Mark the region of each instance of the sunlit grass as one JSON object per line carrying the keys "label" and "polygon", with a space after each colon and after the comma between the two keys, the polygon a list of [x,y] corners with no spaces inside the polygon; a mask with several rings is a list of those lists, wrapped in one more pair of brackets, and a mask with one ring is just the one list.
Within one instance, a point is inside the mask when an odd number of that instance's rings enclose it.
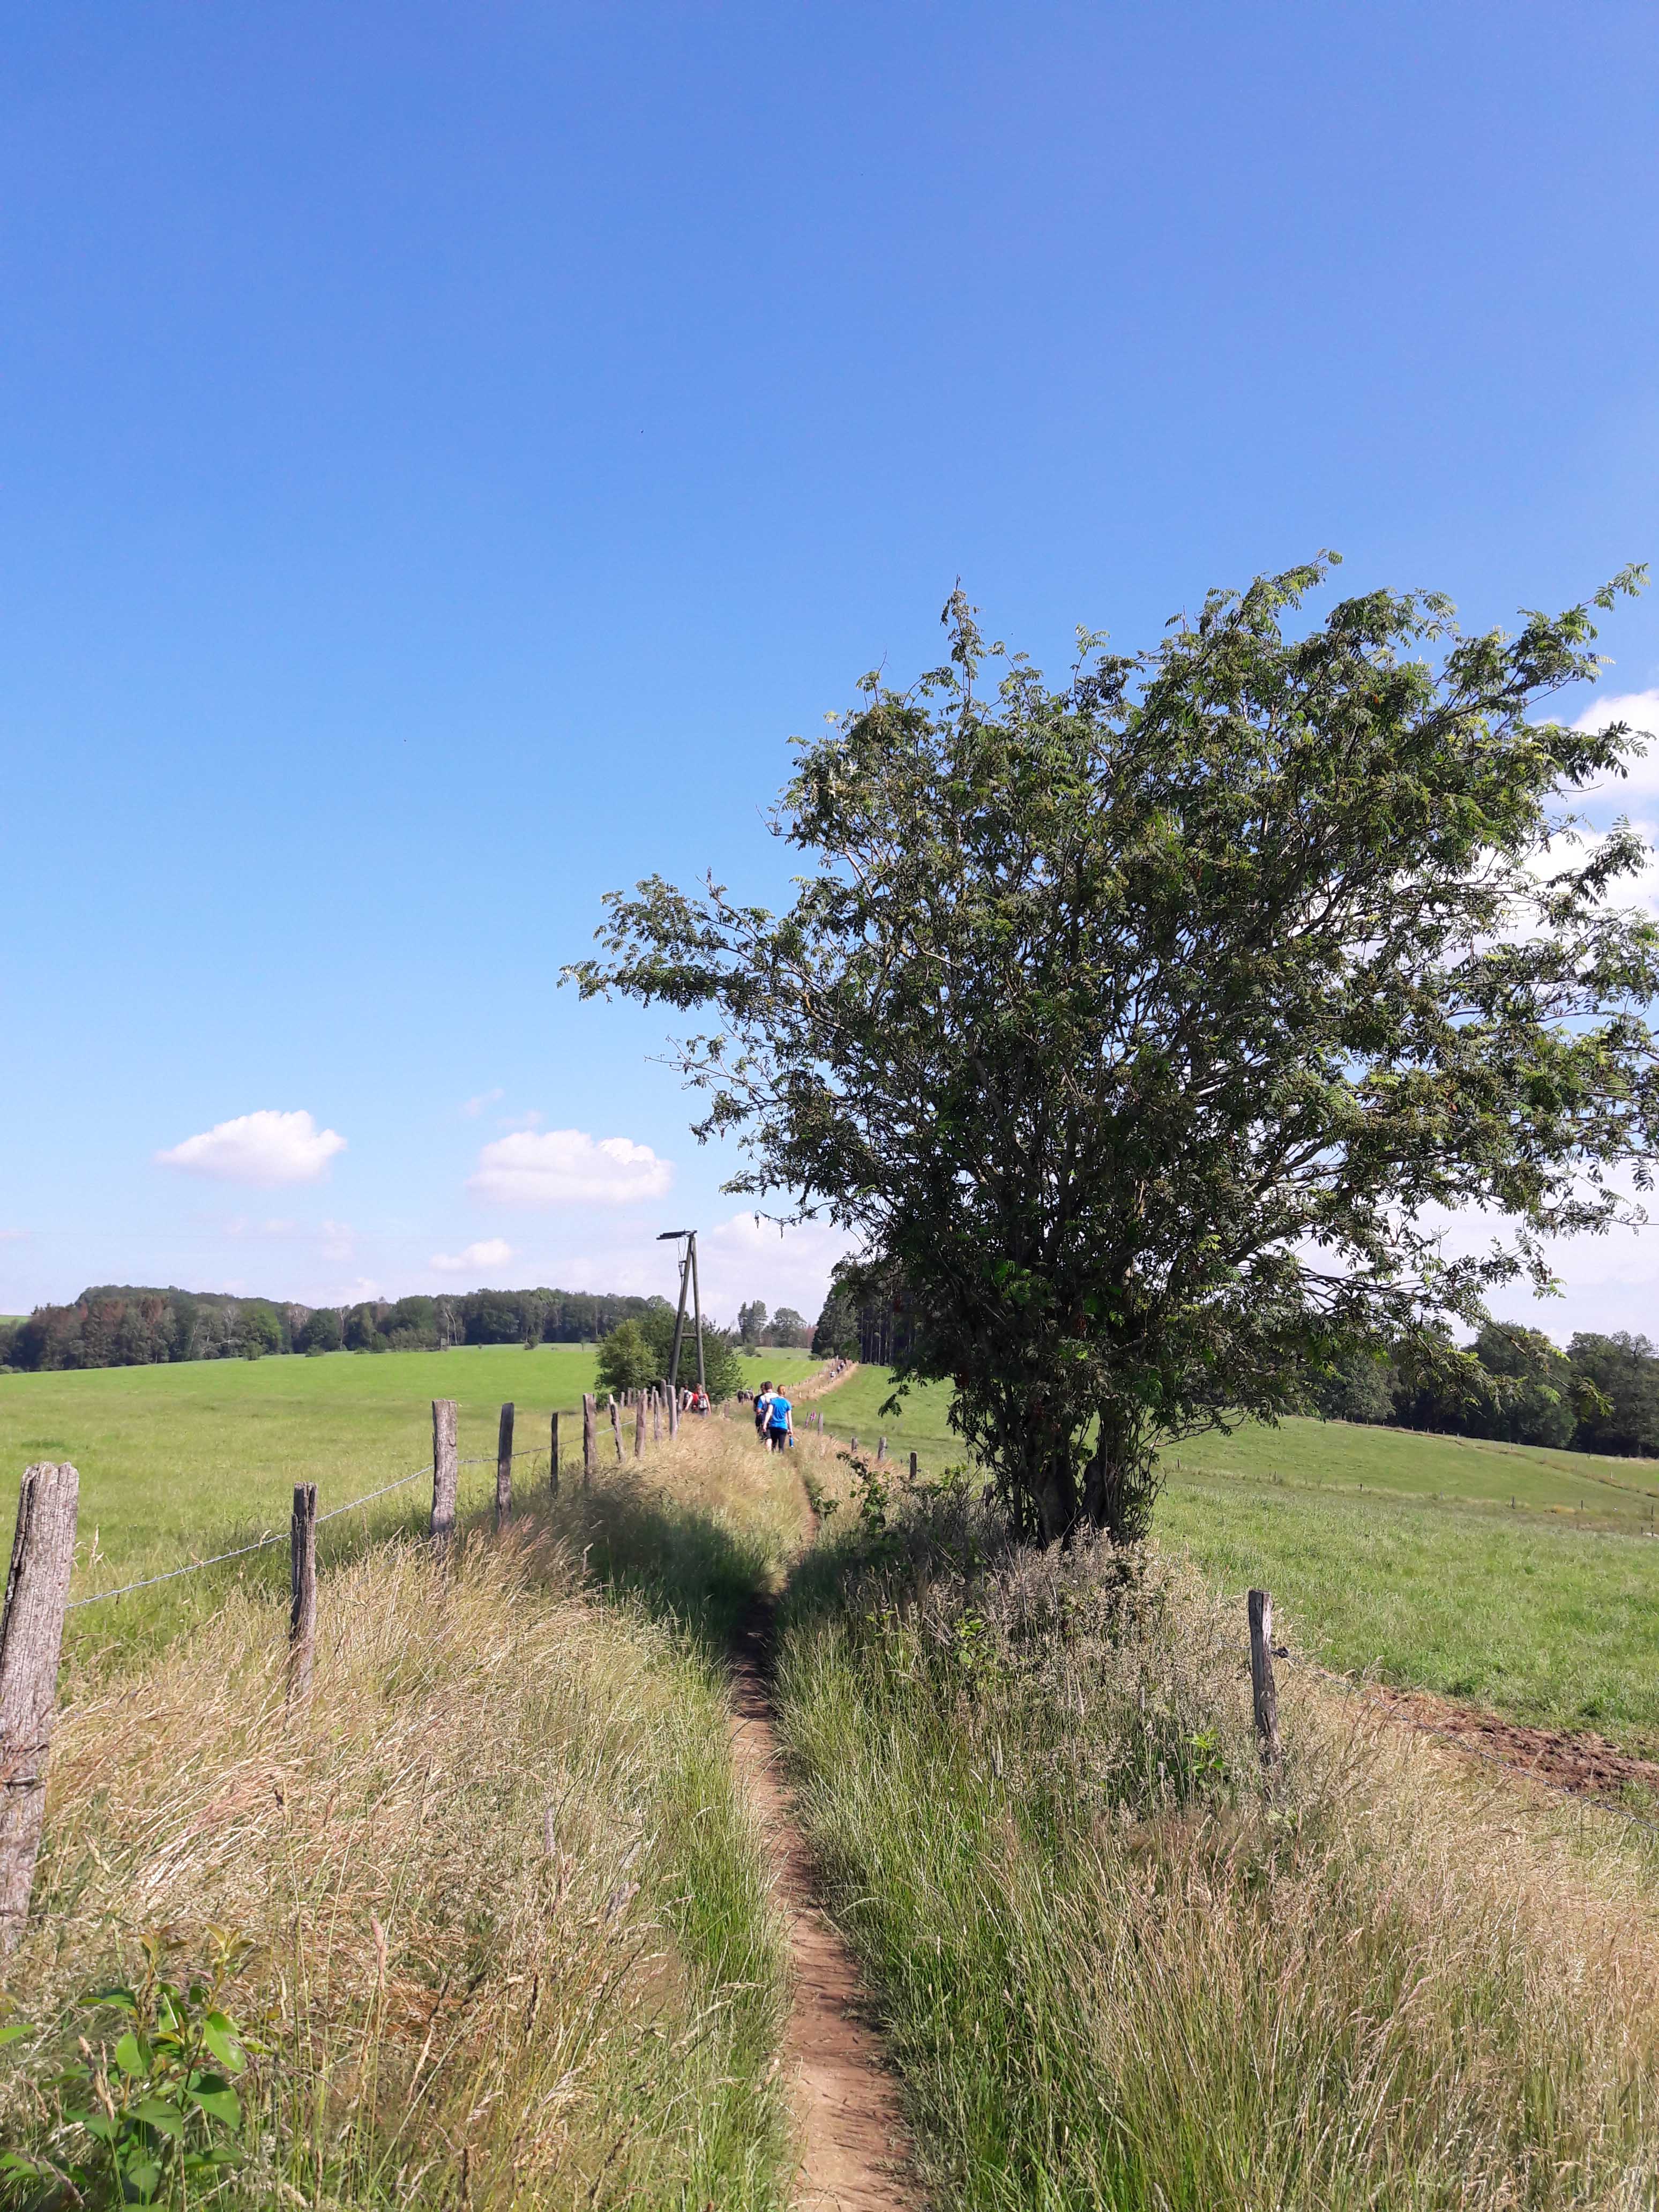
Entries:
{"label": "sunlit grass", "polygon": [[[1542,1725],[1593,1729],[1633,1749],[1659,1751],[1659,1541],[1642,1533],[1659,1489],[1659,1465],[1297,1419],[1273,1429],[1254,1424],[1175,1447],[1164,1459],[1165,1486],[1153,1522],[1161,1540],[1182,1544],[1218,1589],[1268,1586],[1309,1646],[1328,1664],[1462,1698]],[[862,1370],[823,1402],[834,1432],[870,1451],[883,1431],[896,1455],[916,1449],[925,1473],[964,1457],[944,1422],[949,1389],[937,1384],[915,1391],[899,1418],[878,1413],[890,1384],[884,1370]]]}
{"label": "sunlit grass", "polygon": [[849,1545],[823,1548],[801,1570],[787,1609],[780,1682],[783,1723],[837,1913],[865,1960],[900,2069],[935,2203],[988,2212],[1212,2208],[1622,2208],[1651,2203],[1659,2151],[1659,1932],[1651,1854],[1638,1835],[1430,1751],[1303,1676],[1280,1674],[1285,1772],[1264,1787],[1250,1723],[1242,1607],[1218,1604],[1177,1559],[1126,1588],[1105,1551],[1010,1556],[990,1525],[952,1507],[927,1510],[905,1539],[860,1571]]}
{"label": "sunlit grass", "polygon": [[215,1924],[258,1943],[232,2002],[269,2047],[250,2088],[252,2162],[216,2203],[773,2208],[787,2202],[792,2148],[776,2061],[786,1960],[756,1831],[732,1781],[718,1614],[702,1602],[724,1570],[727,1609],[771,1578],[805,1523],[798,1492],[760,1462],[722,1474],[704,1438],[689,1435],[665,1485],[668,1453],[523,1506],[506,1538],[477,1519],[447,1570],[418,1541],[374,1545],[321,1577],[315,1691],[304,1707],[284,1706],[285,1607],[249,1589],[232,1590],[191,1633],[145,1655],[82,1651],[53,1751],[46,1839],[29,1930],[5,1980],[19,2014],[46,2032],[0,2059],[0,2136],[40,2143],[49,2133],[51,2049],[81,2025],[76,1996],[130,1965],[142,1929],[172,1929],[186,1963],[206,1956]]}

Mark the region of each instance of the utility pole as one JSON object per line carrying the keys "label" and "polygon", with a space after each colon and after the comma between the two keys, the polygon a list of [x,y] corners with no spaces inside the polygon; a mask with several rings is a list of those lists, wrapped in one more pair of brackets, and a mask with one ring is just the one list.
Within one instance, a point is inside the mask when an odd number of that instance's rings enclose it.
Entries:
{"label": "utility pole", "polygon": [[698,1388],[701,1395],[706,1393],[704,1358],[696,1251],[696,1234],[693,1231],[688,1237],[688,1252],[692,1288],[696,1340]]}
{"label": "utility pole", "polygon": [[698,1388],[701,1393],[706,1387],[696,1251],[696,1231],[661,1232],[657,1241],[672,1241],[684,1245],[679,1258],[680,1272],[679,1291],[668,1379],[671,1391],[677,1390],[678,1369],[683,1346],[688,1287],[691,1294],[696,1340]]}

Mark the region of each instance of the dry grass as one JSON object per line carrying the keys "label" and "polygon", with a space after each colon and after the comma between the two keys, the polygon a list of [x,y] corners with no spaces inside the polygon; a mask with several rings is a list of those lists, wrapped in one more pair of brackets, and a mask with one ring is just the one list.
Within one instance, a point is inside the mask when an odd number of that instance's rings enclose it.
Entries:
{"label": "dry grass", "polygon": [[785,1726],[805,1782],[806,1809],[848,1925],[880,1990],[939,2202],[969,2206],[1205,2208],[1650,2206],[1659,2191],[1659,1925],[1652,1856],[1614,1825],[1486,1778],[1295,1675],[1282,1685],[1287,1771],[1276,1790],[1263,1788],[1251,1732],[1242,1605],[1219,1611],[1177,1560],[1126,1583],[1107,1552],[1014,1555],[978,1511],[958,1501],[923,1504],[887,1530],[817,1555],[792,1597],[781,1677]]}
{"label": "dry grass", "polygon": [[[48,1835],[30,1928],[7,1983],[22,2014],[55,2031],[90,1984],[129,1966],[137,1931],[170,1926],[204,1953],[210,1924],[235,1928],[260,1945],[233,2002],[270,2045],[252,2087],[252,2162],[222,2203],[343,2204],[773,2206],[787,2193],[787,2127],[772,2072],[783,1989],[783,1953],[753,1832],[732,1791],[722,1685],[700,1652],[636,1601],[599,1604],[580,1592],[580,1553],[533,1517],[500,1543],[473,1536],[448,1571],[406,1540],[371,1553],[324,1580],[315,1694],[301,1711],[283,1710],[283,1620],[276,1607],[244,1595],[140,1670],[84,1680],[54,1747]],[[9,2076],[4,2132],[38,2140],[51,2118],[40,2056]]]}

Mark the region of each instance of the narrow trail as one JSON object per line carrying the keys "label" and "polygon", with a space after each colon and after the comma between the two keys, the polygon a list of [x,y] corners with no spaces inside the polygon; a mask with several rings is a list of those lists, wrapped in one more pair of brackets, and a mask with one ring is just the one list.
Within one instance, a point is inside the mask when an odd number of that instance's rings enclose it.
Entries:
{"label": "narrow trail", "polygon": [[790,1944],[793,1991],[782,2051],[802,2142],[795,2201],[803,2212],[921,2212],[924,2201],[911,2169],[897,2090],[876,2033],[858,2016],[863,1992],[857,1966],[844,1941],[816,1900],[816,1872],[783,1773],[773,1720],[767,1662],[770,1608],[758,1604],[734,1648],[732,1746],[739,1778],[760,1817]]}

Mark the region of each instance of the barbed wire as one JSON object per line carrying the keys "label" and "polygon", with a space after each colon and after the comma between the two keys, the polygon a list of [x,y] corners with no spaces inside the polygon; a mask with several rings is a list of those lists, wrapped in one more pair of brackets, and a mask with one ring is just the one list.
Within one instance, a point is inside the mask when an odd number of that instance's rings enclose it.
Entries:
{"label": "barbed wire", "polygon": [[[284,1540],[286,1533],[278,1528],[252,1542],[134,1582],[70,1601],[64,1611],[76,1610],[199,1571],[234,1559],[251,1555]],[[401,1477],[317,1516],[317,1525],[355,1510],[433,1472],[429,1462]],[[498,1454],[484,1454],[458,1460],[457,1468],[500,1464]],[[547,1457],[549,1448],[526,1447],[507,1455],[511,1459]]]}
{"label": "barbed wire", "polygon": [[[231,1559],[251,1555],[286,1540],[287,1532],[275,1529],[254,1541],[168,1571],[70,1601],[64,1611],[78,1609],[186,1576]],[[317,1516],[318,1524],[356,1510],[433,1472],[429,1462],[404,1476]],[[483,1457],[458,1462],[458,1467],[485,1464]]]}

